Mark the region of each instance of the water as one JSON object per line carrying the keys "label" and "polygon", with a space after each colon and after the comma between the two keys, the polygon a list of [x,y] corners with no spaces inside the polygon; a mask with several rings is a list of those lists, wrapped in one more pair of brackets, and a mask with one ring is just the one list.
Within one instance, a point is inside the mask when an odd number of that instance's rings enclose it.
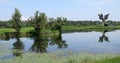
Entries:
{"label": "water", "polygon": [[[6,38],[1,38],[0,40],[0,44],[4,43],[8,44],[9,42],[10,46],[9,49],[16,49],[22,51],[23,51],[23,54],[24,53],[29,52],[37,52],[41,53],[46,52],[52,52],[60,50],[71,51],[78,53],[82,51],[84,51],[92,53],[120,53],[120,37],[119,39],[120,34],[120,30],[111,31],[105,30],[102,31],[104,32],[98,32],[94,31],[90,32],[78,32],[64,33],[61,35],[56,36],[52,37],[41,36],[29,37],[22,37],[10,38],[6,40],[4,39]],[[18,56],[22,54],[22,53],[22,52],[13,52],[13,55]]]}
{"label": "water", "polygon": [[91,32],[85,32],[79,33],[81,32],[69,33],[63,34],[63,39],[66,40],[69,45],[69,48],[67,49],[72,50],[76,52],[85,51],[95,53],[120,53],[120,49],[119,51],[120,47],[120,39],[119,38],[120,34],[120,30],[116,30],[116,31],[109,32],[105,32],[105,35],[107,38],[108,36],[108,41],[106,40],[105,42],[104,38],[105,39],[104,37],[103,40],[103,42],[99,42],[100,38],[104,33],[103,31],[103,33],[101,32],[93,32],[95,31]]}

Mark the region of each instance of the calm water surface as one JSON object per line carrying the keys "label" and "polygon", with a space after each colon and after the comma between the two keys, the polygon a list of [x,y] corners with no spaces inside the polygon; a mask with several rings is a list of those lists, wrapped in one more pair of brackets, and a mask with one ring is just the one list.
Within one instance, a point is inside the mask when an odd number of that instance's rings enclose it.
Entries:
{"label": "calm water surface", "polygon": [[8,44],[9,42],[10,46],[11,44],[10,49],[19,49],[24,51],[25,52],[51,52],[60,50],[64,50],[73,51],[77,53],[81,51],[84,51],[94,53],[120,53],[120,37],[119,39],[120,34],[120,30],[113,31],[109,31],[105,30],[102,32],[94,32],[96,31],[88,32],[77,32],[67,33],[63,33],[62,35],[55,37],[41,37],[43,38],[39,37],[22,37],[15,39],[17,38],[11,38],[10,40],[6,40],[0,39],[0,44],[4,43]]}

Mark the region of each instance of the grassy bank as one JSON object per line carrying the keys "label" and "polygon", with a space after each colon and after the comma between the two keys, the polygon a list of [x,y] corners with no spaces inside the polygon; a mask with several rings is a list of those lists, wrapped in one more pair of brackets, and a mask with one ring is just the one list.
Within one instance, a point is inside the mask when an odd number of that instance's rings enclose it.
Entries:
{"label": "grassy bank", "polygon": [[[41,34],[49,35],[49,36],[58,34],[59,32],[57,30],[53,30],[53,31],[49,29],[47,30],[43,30],[42,29]],[[21,36],[26,36],[26,33],[29,32],[35,28],[32,27],[23,27],[22,29],[21,27],[20,33],[21,31]],[[8,32],[15,32],[15,30],[11,28],[0,28],[0,34],[2,34]]]}
{"label": "grassy bank", "polygon": [[[120,29],[120,26],[112,26],[104,27],[101,25],[90,25],[88,26],[62,26],[62,30],[65,31],[79,30],[93,30],[94,31],[106,29]],[[9,32],[15,32],[15,30],[11,28],[0,28],[0,33]],[[23,33],[25,32],[28,32],[34,29],[33,27],[24,27],[19,31]],[[48,32],[46,31],[51,32],[51,30],[50,30],[43,30],[43,32]]]}
{"label": "grassy bank", "polygon": [[63,26],[63,31],[67,31],[78,30],[89,30],[96,31],[100,31],[104,29],[112,29],[110,30],[116,29],[120,29],[120,26],[112,26],[104,27],[101,25],[91,25],[89,26]]}
{"label": "grassy bank", "polygon": [[11,28],[0,28],[0,34],[7,32],[15,32],[15,30]]}

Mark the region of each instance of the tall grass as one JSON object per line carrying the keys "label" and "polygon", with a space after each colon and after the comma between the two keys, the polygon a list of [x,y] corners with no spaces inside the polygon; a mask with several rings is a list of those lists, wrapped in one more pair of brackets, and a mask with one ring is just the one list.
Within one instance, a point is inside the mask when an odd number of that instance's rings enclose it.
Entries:
{"label": "tall grass", "polygon": [[108,53],[100,54],[94,54],[85,52],[81,52],[78,54],[75,53],[71,51],[58,51],[47,53],[37,53],[33,52],[27,53],[23,53],[22,56],[18,57],[2,59],[2,57],[6,56],[4,55],[8,55],[12,54],[12,51],[9,49],[10,45],[8,44],[0,44],[0,63],[119,63],[120,61],[119,62],[120,58],[120,55],[118,54],[106,54]]}
{"label": "tall grass", "polygon": [[[110,54],[92,54],[84,52],[82,52],[78,54],[73,54],[71,51],[71,54],[69,50],[69,52],[61,51],[62,52],[58,51],[60,52],[46,53],[26,53],[21,56],[22,57],[17,57],[9,59],[0,60],[0,63],[97,63],[98,60],[99,61],[106,59],[111,59],[117,57],[117,56],[118,55]],[[119,58],[115,58],[117,59]],[[112,63],[114,63],[113,61]],[[99,63],[101,62],[98,62]]]}
{"label": "tall grass", "polygon": [[119,57],[115,57],[107,59],[100,60],[95,62],[96,63],[120,63],[120,57],[118,56]]}

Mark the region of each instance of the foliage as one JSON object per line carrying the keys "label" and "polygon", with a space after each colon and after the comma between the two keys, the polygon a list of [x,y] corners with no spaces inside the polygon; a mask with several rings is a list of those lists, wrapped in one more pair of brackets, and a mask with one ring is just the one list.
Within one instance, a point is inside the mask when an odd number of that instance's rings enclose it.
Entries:
{"label": "foliage", "polygon": [[61,33],[62,28],[62,25],[68,20],[66,18],[62,17],[57,17],[57,19],[51,18],[49,19],[50,23],[49,24],[51,28],[51,30],[58,30],[61,35],[62,31]]}
{"label": "foliage", "polygon": [[15,8],[15,10],[12,16],[12,27],[17,31],[15,32],[20,32],[21,26],[21,14],[17,8]]}
{"label": "foliage", "polygon": [[36,11],[33,18],[30,18],[29,22],[30,20],[32,24],[33,22],[34,30],[34,34],[38,34],[42,31],[41,30],[46,28],[47,22],[47,15],[46,17],[45,13],[39,13],[39,11]]}

